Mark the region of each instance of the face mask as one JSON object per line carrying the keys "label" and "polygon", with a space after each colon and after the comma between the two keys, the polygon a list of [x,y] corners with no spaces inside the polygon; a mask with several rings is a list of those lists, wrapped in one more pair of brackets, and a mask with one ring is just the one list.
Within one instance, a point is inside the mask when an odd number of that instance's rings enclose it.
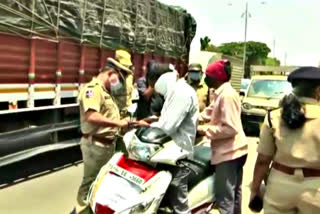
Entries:
{"label": "face mask", "polygon": [[110,84],[110,90],[112,95],[119,95],[121,92],[123,88],[122,83],[118,80],[117,82],[111,83]]}
{"label": "face mask", "polygon": [[202,76],[200,72],[189,72],[188,74],[188,78],[190,82],[195,82],[200,81]]}

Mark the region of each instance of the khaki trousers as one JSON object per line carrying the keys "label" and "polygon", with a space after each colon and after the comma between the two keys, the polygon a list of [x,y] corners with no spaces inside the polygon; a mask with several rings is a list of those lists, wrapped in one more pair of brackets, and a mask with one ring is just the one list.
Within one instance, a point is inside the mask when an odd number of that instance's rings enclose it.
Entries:
{"label": "khaki trousers", "polygon": [[111,158],[115,152],[115,144],[110,144],[103,147],[95,144],[90,143],[86,138],[82,138],[80,143],[83,159],[83,165],[84,169],[82,182],[78,191],[77,200],[78,204],[76,208],[77,213],[78,213],[85,209],[88,205],[86,201],[86,198],[91,185],[96,178],[102,166],[104,166]]}
{"label": "khaki trousers", "polygon": [[266,188],[266,192],[264,198],[264,214],[320,214],[320,177],[304,177],[301,169],[296,171],[294,175],[289,175],[275,169],[272,169],[270,174]]}

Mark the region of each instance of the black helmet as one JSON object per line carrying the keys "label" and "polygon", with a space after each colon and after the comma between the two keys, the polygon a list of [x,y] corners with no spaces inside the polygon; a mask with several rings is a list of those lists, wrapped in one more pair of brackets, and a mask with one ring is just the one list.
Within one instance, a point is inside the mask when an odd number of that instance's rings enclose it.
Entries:
{"label": "black helmet", "polygon": [[169,72],[173,71],[172,70],[170,67],[170,65],[166,63],[158,63],[153,60],[152,60],[148,62],[147,66],[147,70],[146,77],[148,85],[153,85],[159,78],[162,74]]}

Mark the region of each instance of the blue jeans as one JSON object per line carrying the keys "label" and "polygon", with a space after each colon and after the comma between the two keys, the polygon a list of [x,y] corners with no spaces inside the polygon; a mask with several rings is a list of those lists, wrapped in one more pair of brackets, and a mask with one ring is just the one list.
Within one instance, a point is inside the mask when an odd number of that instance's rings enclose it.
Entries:
{"label": "blue jeans", "polygon": [[237,159],[220,163],[215,166],[216,179],[215,184],[215,193],[217,205],[218,205],[220,214],[241,214],[242,191],[241,184],[242,186],[243,168],[247,158],[247,154]]}

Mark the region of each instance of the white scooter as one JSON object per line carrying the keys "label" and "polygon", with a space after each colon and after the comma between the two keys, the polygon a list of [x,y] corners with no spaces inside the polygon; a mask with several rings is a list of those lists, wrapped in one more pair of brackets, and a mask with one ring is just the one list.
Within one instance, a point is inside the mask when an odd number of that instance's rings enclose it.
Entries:
{"label": "white scooter", "polygon": [[112,158],[100,171],[88,194],[88,201],[92,210],[96,214],[106,214],[119,213],[128,214],[139,213],[143,214],[170,213],[163,207],[167,206],[163,202],[166,197],[166,192],[172,179],[172,175],[165,167],[169,165],[183,165],[190,168],[192,172],[189,178],[189,192],[188,197],[189,207],[192,213],[205,213],[211,210],[215,200],[214,193],[214,171],[210,166],[210,159],[211,151],[209,147],[201,146],[195,146],[193,160],[187,159],[187,153],[183,151],[166,135],[159,129],[150,127],[150,128],[141,127],[125,134],[124,139],[128,154],[116,153]]}

